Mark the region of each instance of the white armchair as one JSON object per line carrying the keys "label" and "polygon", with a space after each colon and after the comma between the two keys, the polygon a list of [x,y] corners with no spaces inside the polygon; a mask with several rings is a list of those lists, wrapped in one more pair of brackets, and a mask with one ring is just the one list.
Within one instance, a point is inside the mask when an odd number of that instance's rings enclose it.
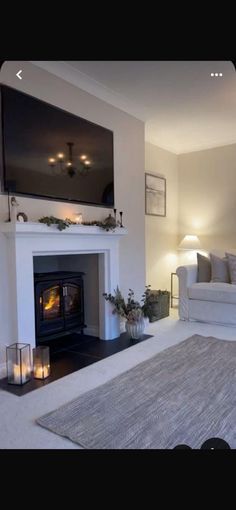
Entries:
{"label": "white armchair", "polygon": [[179,279],[179,319],[187,321],[198,321],[202,322],[236,326],[236,285],[229,283],[215,282],[197,282],[197,265],[185,265],[177,268],[176,273]]}
{"label": "white armchair", "polygon": [[189,306],[188,289],[192,284],[197,282],[197,264],[189,265],[181,266],[177,268],[176,273],[179,279],[179,318],[182,320],[189,320]]}

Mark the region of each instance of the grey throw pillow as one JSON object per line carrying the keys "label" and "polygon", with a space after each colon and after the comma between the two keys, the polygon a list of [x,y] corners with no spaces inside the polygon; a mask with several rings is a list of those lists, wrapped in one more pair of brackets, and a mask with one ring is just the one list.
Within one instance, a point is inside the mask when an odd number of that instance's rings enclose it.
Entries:
{"label": "grey throw pillow", "polygon": [[215,283],[216,282],[230,283],[230,279],[229,266],[228,262],[227,257],[221,258],[217,256],[210,253],[211,267],[211,282]]}
{"label": "grey throw pillow", "polygon": [[198,266],[197,277],[197,282],[210,282],[211,278],[211,262],[209,258],[200,254],[201,253],[197,253],[197,262]]}
{"label": "grey throw pillow", "polygon": [[228,261],[230,277],[231,281],[232,284],[236,285],[236,255],[234,255],[229,253],[224,254],[226,255]]}

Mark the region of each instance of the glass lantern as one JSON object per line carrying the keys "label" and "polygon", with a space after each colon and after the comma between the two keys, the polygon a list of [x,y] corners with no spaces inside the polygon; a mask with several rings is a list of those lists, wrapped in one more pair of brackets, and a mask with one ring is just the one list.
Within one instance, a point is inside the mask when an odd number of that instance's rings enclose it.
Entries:
{"label": "glass lantern", "polygon": [[39,346],[33,349],[33,370],[34,378],[39,379],[46,379],[50,374],[50,364],[49,347],[47,346]]}
{"label": "glass lantern", "polygon": [[6,352],[7,372],[8,384],[23,385],[31,379],[31,359],[30,344],[20,343],[15,343],[8,346],[7,345]]}

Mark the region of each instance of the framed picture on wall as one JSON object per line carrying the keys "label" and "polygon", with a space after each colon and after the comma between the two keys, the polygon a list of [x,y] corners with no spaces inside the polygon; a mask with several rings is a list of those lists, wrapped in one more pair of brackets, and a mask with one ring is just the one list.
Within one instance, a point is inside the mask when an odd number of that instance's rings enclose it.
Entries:
{"label": "framed picture on wall", "polygon": [[145,173],[145,212],[147,215],[162,216],[166,216],[166,179],[157,175]]}

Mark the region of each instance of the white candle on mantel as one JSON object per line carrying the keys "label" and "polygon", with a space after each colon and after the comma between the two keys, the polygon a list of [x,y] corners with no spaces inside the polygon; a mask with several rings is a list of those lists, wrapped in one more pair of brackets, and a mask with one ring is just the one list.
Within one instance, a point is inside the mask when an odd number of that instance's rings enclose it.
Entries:
{"label": "white candle on mantel", "polygon": [[76,213],[75,216],[75,222],[78,224],[82,224],[83,220],[83,218],[82,213]]}

